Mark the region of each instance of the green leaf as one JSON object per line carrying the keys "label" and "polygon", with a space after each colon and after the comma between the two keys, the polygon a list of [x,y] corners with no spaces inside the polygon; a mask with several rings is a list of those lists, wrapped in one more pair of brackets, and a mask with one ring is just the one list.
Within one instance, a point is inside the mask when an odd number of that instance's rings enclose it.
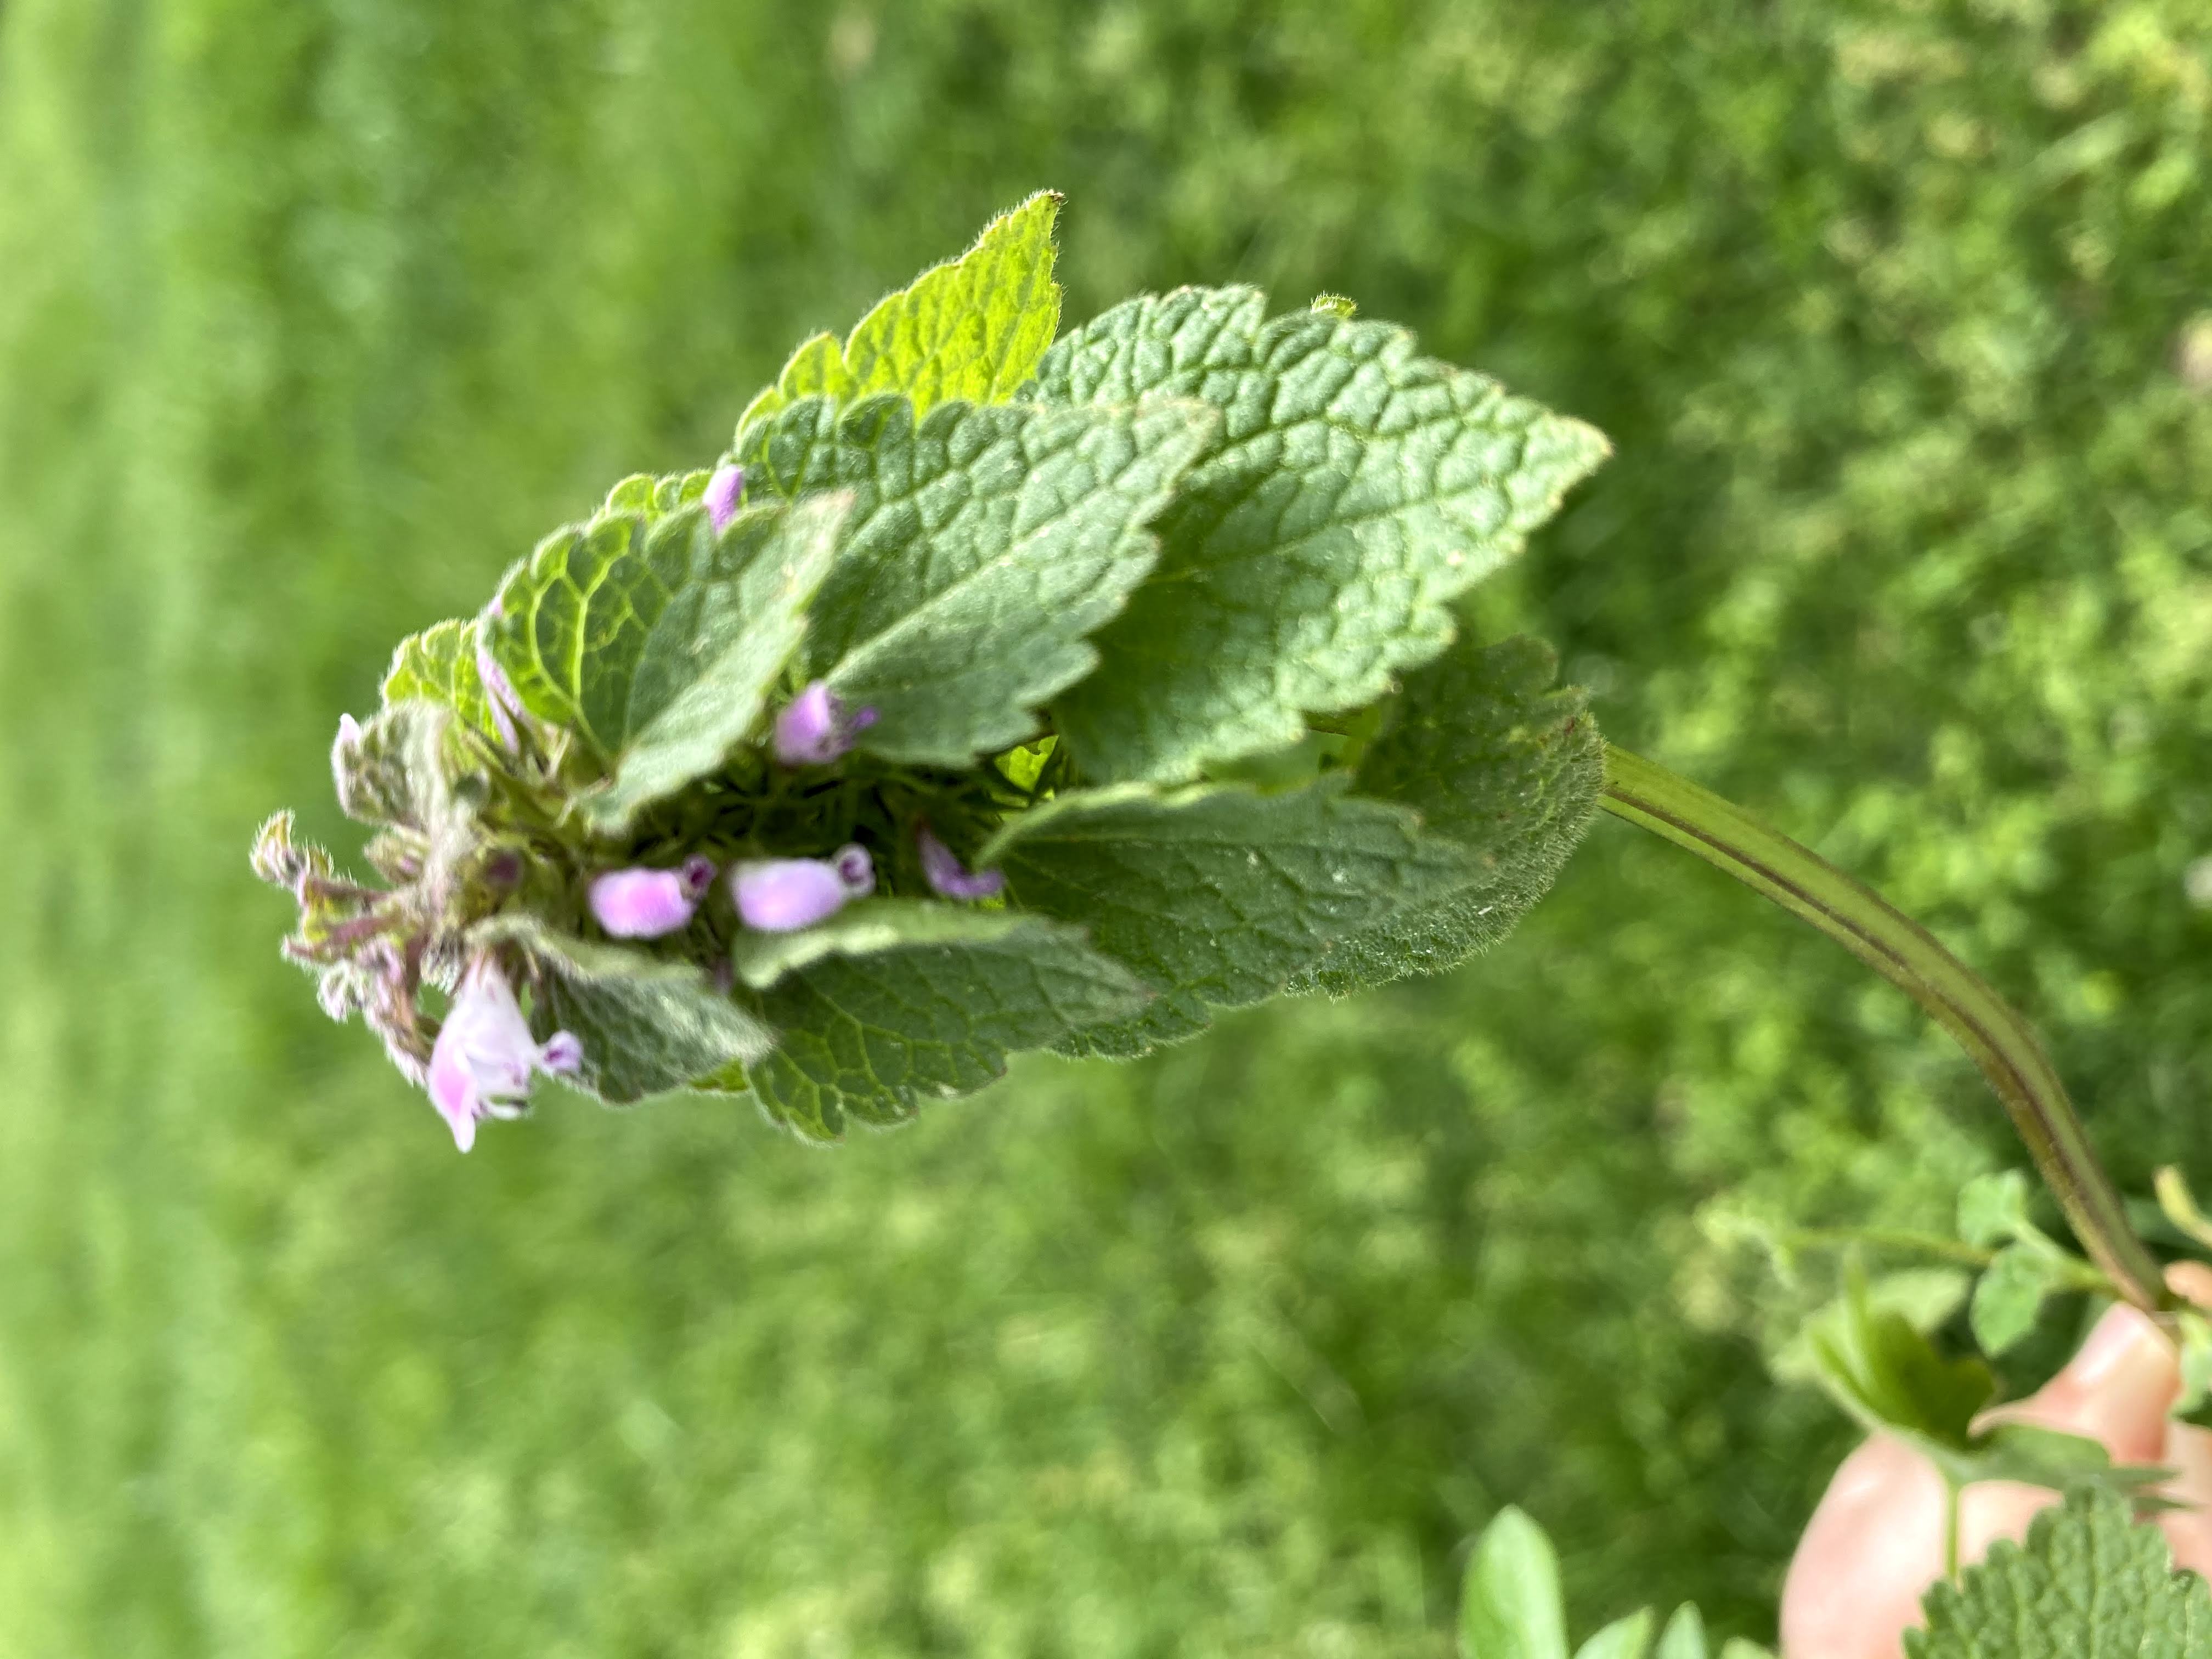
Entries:
{"label": "green leaf", "polygon": [[414,698],[432,702],[451,709],[465,726],[495,738],[497,734],[477,666],[478,622],[471,619],[443,621],[400,641],[381,684],[381,699],[386,707]]}
{"label": "green leaf", "polygon": [[1036,917],[908,901],[879,900],[856,904],[817,927],[775,938],[742,938],[734,961],[747,983],[769,987],[757,997],[759,1013],[778,1034],[776,1050],[748,1064],[741,1079],[771,1118],[811,1139],[836,1139],[851,1120],[884,1126],[910,1120],[924,1100],[973,1092],[1003,1075],[1008,1052],[1052,1044],[1084,1024],[1128,1017],[1149,994],[1125,969],[1088,946],[1081,930]]}
{"label": "green leaf", "polygon": [[1352,786],[1359,795],[1397,802],[1418,811],[1428,833],[1447,839],[1467,854],[1470,878],[1455,890],[1400,905],[1368,929],[1340,942],[1323,967],[1292,988],[1340,994],[1413,973],[1441,971],[1501,939],[1550,887],[1590,822],[1603,782],[1603,744],[1579,688],[1553,689],[1556,658],[1543,642],[1521,637],[1489,647],[1462,640],[1432,664],[1409,674],[1383,731],[1361,757]]}
{"label": "green leaf", "polygon": [[1566,1659],[1566,1646],[1556,1556],[1542,1530],[1519,1509],[1508,1506],[1486,1528],[1470,1558],[1464,1577],[1460,1613],[1460,1643],[1462,1659]]}
{"label": "green leaf", "polygon": [[701,501],[712,475],[708,470],[696,469],[679,473],[664,475],[635,474],[625,477],[611,488],[595,518],[635,513],[651,522]]}
{"label": "green leaf", "polygon": [[613,1106],[701,1083],[728,1067],[765,1054],[775,1039],[768,1027],[713,985],[707,974],[689,964],[667,961],[625,946],[586,940],[556,932],[526,915],[495,916],[470,931],[471,944],[520,945],[534,964],[531,1027],[541,1042],[562,1029],[578,1036],[584,1050],[581,1071],[569,1082]]}
{"label": "green leaf", "polygon": [[360,726],[355,738],[334,744],[331,766],[340,808],[357,823],[404,827],[427,834],[452,825],[458,810],[447,742],[454,715],[448,707],[424,698],[410,697],[389,704]]}
{"label": "green leaf", "polygon": [[1062,198],[1048,191],[994,220],[967,254],[926,271],[910,287],[888,295],[854,328],[842,349],[831,335],[816,335],[799,348],[773,386],[763,392],[745,410],[738,427],[740,449],[748,429],[805,397],[821,396],[848,402],[882,391],[902,393],[924,414],[936,404],[957,399],[982,404],[1002,401],[1030,377],[1058,329],[1061,292],[1053,280],[1054,224]]}
{"label": "green leaf", "polygon": [[2032,1243],[2015,1243],[2001,1249],[1978,1279],[1971,1304],[1970,1319],[1976,1340],[1984,1352],[1994,1356],[2008,1351],[2033,1329],[2046,1295],[2066,1287],[2063,1266]]}
{"label": "green leaf", "polygon": [[715,769],[765,714],[767,700],[805,632],[809,605],[830,566],[848,498],[830,494],[793,507],[757,507],[743,512],[717,537],[702,509],[686,507],[652,522],[638,512],[619,511],[549,538],[502,586],[492,650],[531,712],[577,732],[610,774],[604,785],[578,799],[584,820],[599,833],[619,834],[641,808]]}
{"label": "green leaf", "polygon": [[1996,1395],[1996,1382],[1987,1364],[1974,1357],[1947,1361],[1904,1315],[1875,1306],[1862,1278],[1854,1273],[1845,1297],[1808,1322],[1806,1348],[1818,1381],[1848,1413],[1870,1431],[1885,1431],[1909,1442],[1963,1485],[1960,1465],[1974,1445],[1973,1419]]}
{"label": "green leaf", "polygon": [[1742,1638],[1731,1638],[1723,1645],[1720,1659],[1774,1659],[1774,1655],[1769,1650]]}
{"label": "green leaf", "polygon": [[2212,1659],[2212,1598],[2202,1577],[2173,1570],[2169,1544],[2155,1527],[2135,1523],[2128,1502],[2112,1493],[2081,1493],[2035,1518],[2024,1547],[2004,1540],[1994,1544],[1985,1562],[1966,1570],[1956,1583],[1936,1583],[1923,1601],[1926,1628],[1905,1633],[1909,1659]]}
{"label": "green leaf", "polygon": [[1961,1239],[1983,1249],[2005,1243],[2034,1231],[2027,1210],[2028,1188],[2027,1178],[2020,1170],[2009,1170],[1973,1178],[1961,1190],[1958,1204],[1957,1229]]}
{"label": "green leaf", "polygon": [[1708,1649],[1702,1618],[1693,1603],[1682,1603],[1669,1620],[1659,1640],[1652,1659],[1707,1659]]}
{"label": "green leaf", "polygon": [[2212,1322],[2197,1309],[2185,1307],[2175,1311],[2182,1389],[2169,1409],[2169,1416],[2179,1419],[2197,1409],[2212,1389]]}
{"label": "green leaf", "polygon": [[1652,1613],[1648,1607],[1614,1621],[1591,1636],[1577,1650],[1574,1659],[1644,1659],[1650,1647],[1655,1620]]}
{"label": "green leaf", "polygon": [[1261,293],[1238,289],[1188,289],[1118,306],[1061,341],[1046,356],[1028,395],[1040,402],[1118,405],[1163,397],[1204,398],[1224,413],[1224,437],[1159,520],[1160,563],[1121,616],[1098,635],[1099,670],[1054,704],[1055,720],[1088,780],[1182,781],[1212,762],[1287,746],[1303,732],[1302,712],[1354,708],[1382,696],[1395,672],[1434,657],[1454,636],[1449,600],[1516,554],[1527,536],[1607,451],[1596,431],[1507,394],[1487,377],[1416,356],[1412,336],[1395,327],[1312,310],[1267,320]]}
{"label": "green leaf", "polygon": [[1012,897],[1024,908],[1087,926],[1097,947],[1128,966],[1160,995],[1139,1022],[1085,1032],[1063,1046],[1071,1052],[1129,1055],[1204,1029],[1207,1006],[1237,1006],[1273,995],[1295,979],[1322,972],[1337,942],[1369,928],[1397,905],[1464,882],[1466,856],[1448,842],[1422,834],[1417,817],[1403,807],[1349,797],[1334,777],[1289,793],[1267,795],[1240,787],[1200,787],[1164,793],[1142,785],[1067,793],[1016,817],[979,854],[976,863],[1004,869]]}
{"label": "green leaf", "polygon": [[1808,1322],[1799,1352],[1808,1375],[1867,1431],[1888,1433],[1920,1450],[1954,1486],[1999,1479],[2063,1490],[2090,1486],[2137,1492],[2165,1478],[2162,1470],[2112,1464],[2106,1449],[2094,1440],[2026,1424],[2002,1422],[1978,1433],[1973,1420],[1996,1396],[1996,1378],[1978,1358],[1946,1359],[1903,1313],[1878,1305],[1861,1274],[1852,1273],[1845,1296]]}
{"label": "green leaf", "polygon": [[860,737],[861,748],[896,761],[956,765],[1034,736],[1043,702],[1092,670],[1097,653],[1085,638],[1116,613],[1158,556],[1146,526],[1209,440],[1218,419],[1203,405],[1161,402],[1139,410],[945,404],[918,423],[903,399],[879,397],[848,408],[809,398],[757,428],[740,456],[751,489],[790,497],[831,488],[854,495],[849,533],[819,597],[805,654],[809,678],[823,677],[848,705],[874,707],[879,718]]}

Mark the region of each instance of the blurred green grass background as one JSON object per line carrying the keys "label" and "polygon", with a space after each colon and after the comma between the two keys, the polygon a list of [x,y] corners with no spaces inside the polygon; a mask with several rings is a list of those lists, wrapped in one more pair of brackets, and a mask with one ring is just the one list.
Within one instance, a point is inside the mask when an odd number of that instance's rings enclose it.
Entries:
{"label": "blurred green grass background", "polygon": [[1582,1614],[1694,1595],[1727,1630],[1768,1635],[1780,1564],[1847,1434],[1824,1406],[1766,1384],[1757,1346],[1802,1296],[1724,1243],[1729,1216],[1940,1224],[1964,1175],[2017,1159],[1967,1067],[1843,956],[1670,850],[1601,824],[1554,896],[1506,947],[1450,976],[1340,1005],[1286,1004],[1133,1068],[1027,1063],[993,1094],[823,1155],[710,1103],[611,1115],[561,1099],[461,1160],[360,1032],[331,1027],[275,951],[283,907],[246,872],[246,836],[279,804],[342,845],[321,758],[337,712],[364,708],[398,634],[477,605],[504,564],[624,471],[697,464],[804,331],[838,326],[1034,187],[1068,192],[1061,270],[1077,319],[1138,288],[1245,278],[1291,305],[1328,289],[1612,434],[1620,455],[1477,607],[1479,625],[1553,637],[1610,732],[1770,813],[1934,924],[2039,1021],[2124,1182],[2171,1158],[2212,1176],[2212,26],[2198,0],[1663,0],[1565,7],[1483,0],[932,0],[801,9],[754,0],[8,0],[0,9],[0,1655],[1441,1655],[1466,1536],[1509,1500],[1555,1531]]}

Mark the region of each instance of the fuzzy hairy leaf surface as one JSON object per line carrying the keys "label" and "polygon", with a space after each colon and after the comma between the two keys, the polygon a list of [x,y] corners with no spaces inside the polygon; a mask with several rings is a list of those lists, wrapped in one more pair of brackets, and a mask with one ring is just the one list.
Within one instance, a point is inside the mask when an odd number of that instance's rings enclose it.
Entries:
{"label": "fuzzy hairy leaf surface", "polygon": [[739,421],[739,447],[748,429],[800,399],[820,395],[847,403],[883,391],[905,394],[921,414],[939,403],[957,399],[977,403],[1001,402],[1030,377],[1058,329],[1061,292],[1053,279],[1054,224],[1062,198],[1046,191],[992,221],[967,254],[927,270],[908,288],[886,296],[858,324],[842,346],[831,334],[817,334],[800,345],[773,385],[757,397]]}
{"label": "fuzzy hairy leaf surface", "polygon": [[1398,805],[1348,797],[1340,779],[1326,779],[1289,793],[1265,794],[1237,786],[1196,787],[1165,793],[1141,784],[1066,794],[1010,822],[978,855],[978,863],[1003,868],[1020,906],[1087,927],[1098,947],[1128,966],[1159,995],[1138,1020],[1085,1030],[1062,1045],[1067,1051],[1131,1056],[1205,1028],[1208,1006],[1231,1007],[1259,1000],[1320,969],[1339,941],[1364,931],[1407,900],[1447,890],[1466,880],[1467,856],[1452,844],[1423,834],[1415,815]]}
{"label": "fuzzy hairy leaf surface", "polygon": [[775,1039],[769,1029],[693,966],[657,958],[635,949],[558,933],[526,916],[502,916],[481,925],[471,934],[475,942],[520,945],[537,969],[529,1021],[539,1041],[565,1029],[580,1039],[582,1066],[571,1083],[611,1105],[623,1105],[700,1082],[725,1068],[764,1054]]}
{"label": "fuzzy hairy leaf surface", "polygon": [[837,1139],[851,1121],[884,1126],[911,1119],[925,1100],[973,1092],[1003,1075],[1008,1052],[1050,1045],[1085,1025],[1127,1017],[1150,994],[1125,968],[1091,947],[1080,929],[1036,917],[910,901],[883,900],[858,902],[828,921],[799,933],[741,939],[733,960],[747,984],[768,987],[757,995],[759,1014],[777,1033],[775,1050],[745,1065],[742,1080],[771,1118],[811,1139]]}
{"label": "fuzzy hairy leaf surface", "polygon": [[2109,1492],[2080,1492],[2035,1519],[2024,1547],[2005,1540],[1996,1543],[1984,1563],[1966,1569],[1956,1584],[1938,1582],[1923,1601],[1926,1628],[1905,1633],[1910,1659],[2212,1659],[2212,1596],[2202,1577],[2174,1570],[2167,1540],[2156,1527],[2136,1523],[2127,1500]]}
{"label": "fuzzy hairy leaf surface", "polygon": [[381,699],[386,706],[414,698],[438,703],[452,710],[463,725],[494,737],[497,734],[477,661],[480,625],[476,618],[442,621],[400,641],[381,684]]}
{"label": "fuzzy hairy leaf surface", "polygon": [[755,430],[739,456],[750,488],[791,497],[828,489],[851,491],[855,505],[834,568],[822,587],[805,653],[809,677],[823,677],[846,702],[878,711],[860,745],[891,760],[955,765],[1032,736],[1042,703],[1091,671],[1098,657],[1086,638],[1115,615],[1157,558],[1157,542],[1146,527],[1217,430],[1218,416],[1201,404],[1164,400],[1139,410],[942,404],[918,421],[904,398],[882,396],[848,407],[819,398],[799,402]]}
{"label": "fuzzy hairy leaf surface", "polygon": [[830,566],[848,500],[832,493],[794,506],[748,508],[717,536],[702,510],[685,507],[655,520],[623,510],[550,538],[504,584],[493,632],[493,652],[531,712],[577,731],[608,771],[605,784],[578,799],[585,821],[601,833],[619,833],[639,809],[713,770],[764,714],[768,697],[806,631],[808,608]]}
{"label": "fuzzy hairy leaf surface", "polygon": [[1325,963],[1291,988],[1342,994],[1413,973],[1439,971],[1495,943],[1547,891],[1588,828],[1603,785],[1603,744],[1580,688],[1554,688],[1556,659],[1549,646],[1518,637],[1487,647],[1462,639],[1434,662],[1406,676],[1402,696],[1353,772],[1356,793],[1408,806],[1419,814],[1425,831],[1466,851],[1471,874],[1455,890],[1401,903],[1370,927],[1338,943]]}
{"label": "fuzzy hairy leaf surface", "polygon": [[1182,781],[1207,763],[1285,746],[1302,734],[1302,712],[1350,709],[1381,696],[1395,671],[1433,658],[1454,636],[1448,601],[1508,559],[1607,450],[1598,432],[1509,394],[1488,377],[1418,356],[1410,333],[1394,326],[1314,310],[1267,319],[1264,295],[1249,288],[1188,289],[1125,302],[1064,338],[1048,353],[1027,395],[1041,402],[1117,405],[1162,397],[1202,399],[1223,412],[1224,436],[1160,518],[1161,561],[1122,616],[1099,634],[1100,668],[1055,704],[1054,714],[1089,780]]}

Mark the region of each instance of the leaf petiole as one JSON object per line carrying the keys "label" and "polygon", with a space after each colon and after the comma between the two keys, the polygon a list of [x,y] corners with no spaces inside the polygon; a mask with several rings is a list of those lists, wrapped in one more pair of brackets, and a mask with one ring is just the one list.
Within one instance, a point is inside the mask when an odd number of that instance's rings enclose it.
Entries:
{"label": "leaf petiole", "polygon": [[1641,757],[1607,744],[1603,808],[1690,851],[1826,933],[1911,997],[1960,1042],[2002,1101],[2041,1175],[2086,1251],[2124,1299],[2156,1316],[2172,1306],[2157,1263],[2129,1224],[2120,1195],[2098,1160],[2060,1080],[2025,1018],[1934,937],[1864,885],[1742,809]]}

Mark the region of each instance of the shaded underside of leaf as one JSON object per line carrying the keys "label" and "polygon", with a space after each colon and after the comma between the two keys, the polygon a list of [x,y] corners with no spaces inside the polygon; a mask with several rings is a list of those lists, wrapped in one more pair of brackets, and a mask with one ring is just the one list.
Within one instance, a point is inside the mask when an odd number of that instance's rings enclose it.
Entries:
{"label": "shaded underside of leaf", "polygon": [[501,916],[472,929],[471,942],[520,946],[533,966],[531,1027],[541,1042],[562,1030],[573,1033],[583,1046],[582,1066],[571,1083],[610,1105],[622,1105],[702,1082],[726,1068],[765,1054],[774,1041],[769,1028],[713,985],[706,973],[687,964],[668,962],[631,948],[563,935],[526,916]]}
{"label": "shaded underside of leaf", "polygon": [[1603,744],[1580,688],[1554,688],[1556,658],[1542,641],[1520,637],[1487,647],[1462,639],[1434,662],[1408,674],[1383,730],[1361,758],[1352,787],[1363,797],[1389,800],[1417,811],[1426,832],[1465,849],[1472,874],[1463,885],[1448,893],[1401,904],[1369,928],[1339,943],[1324,964],[1291,988],[1343,994],[1412,973],[1441,971],[1502,939],[1549,888],[1588,829],[1603,785]]}
{"label": "shaded underside of leaf", "polygon": [[1146,527],[1218,428],[1218,416],[1201,404],[1164,400],[1139,410],[942,404],[917,422],[904,398],[881,396],[849,407],[808,398],[756,428],[739,457],[753,488],[789,499],[823,489],[849,490],[855,499],[848,529],[818,598],[805,654],[810,677],[823,677],[848,703],[877,710],[860,746],[890,760],[957,765],[1034,736],[1043,702],[1092,670],[1097,653],[1085,638],[1116,614],[1157,558],[1157,543]]}
{"label": "shaded underside of leaf", "polygon": [[858,906],[849,922],[763,946],[740,945],[741,973],[773,981],[757,998],[759,1014],[777,1033],[776,1048],[744,1066],[742,1079],[769,1118],[811,1139],[837,1139],[851,1120],[882,1127],[910,1120],[925,1101],[972,1092],[1002,1076],[1009,1052],[1051,1045],[1084,1025],[1127,1017],[1149,994],[1125,968],[1091,948],[1081,930],[1036,917],[971,911],[908,901]]}
{"label": "shaded underside of leaf", "polygon": [[1089,780],[1186,780],[1207,763],[1285,746],[1303,732],[1302,712],[1346,710],[1382,695],[1395,671],[1431,658],[1454,636],[1448,601],[1509,558],[1607,450],[1595,430],[1507,393],[1488,377],[1419,356],[1405,330],[1313,311],[1267,319],[1264,296],[1254,289],[1186,289],[1116,307],[1054,345],[1024,396],[1043,403],[1120,404],[1158,397],[1197,398],[1222,410],[1222,443],[1193,471],[1158,522],[1161,561],[1121,616],[1099,634],[1100,668],[1055,704],[1054,716]]}
{"label": "shaded underside of leaf", "polygon": [[885,297],[856,325],[842,347],[830,334],[815,335],[799,348],[773,385],[757,397],[740,420],[737,447],[743,448],[749,430],[793,403],[816,395],[848,402],[879,392],[902,392],[922,412],[945,401],[1001,402],[1030,377],[1058,329],[1061,292],[1053,279],[1055,222],[1062,198],[1045,191],[993,221],[967,254],[926,271],[912,284]]}
{"label": "shaded underside of leaf", "polygon": [[1201,787],[1163,793],[1141,785],[1066,794],[1011,822],[979,855],[979,862],[1004,869],[1013,899],[1024,908],[1086,927],[1097,947],[1129,967],[1159,995],[1138,1022],[1083,1031],[1061,1046],[1071,1052],[1127,1055],[1204,1029],[1209,1006],[1231,1007],[1259,1000],[1322,969],[1335,944],[1370,927],[1400,904],[1452,889],[1467,879],[1466,855],[1449,843],[1422,834],[1417,817],[1402,806],[1348,797],[1336,779],[1285,793],[1267,795],[1237,786]]}

